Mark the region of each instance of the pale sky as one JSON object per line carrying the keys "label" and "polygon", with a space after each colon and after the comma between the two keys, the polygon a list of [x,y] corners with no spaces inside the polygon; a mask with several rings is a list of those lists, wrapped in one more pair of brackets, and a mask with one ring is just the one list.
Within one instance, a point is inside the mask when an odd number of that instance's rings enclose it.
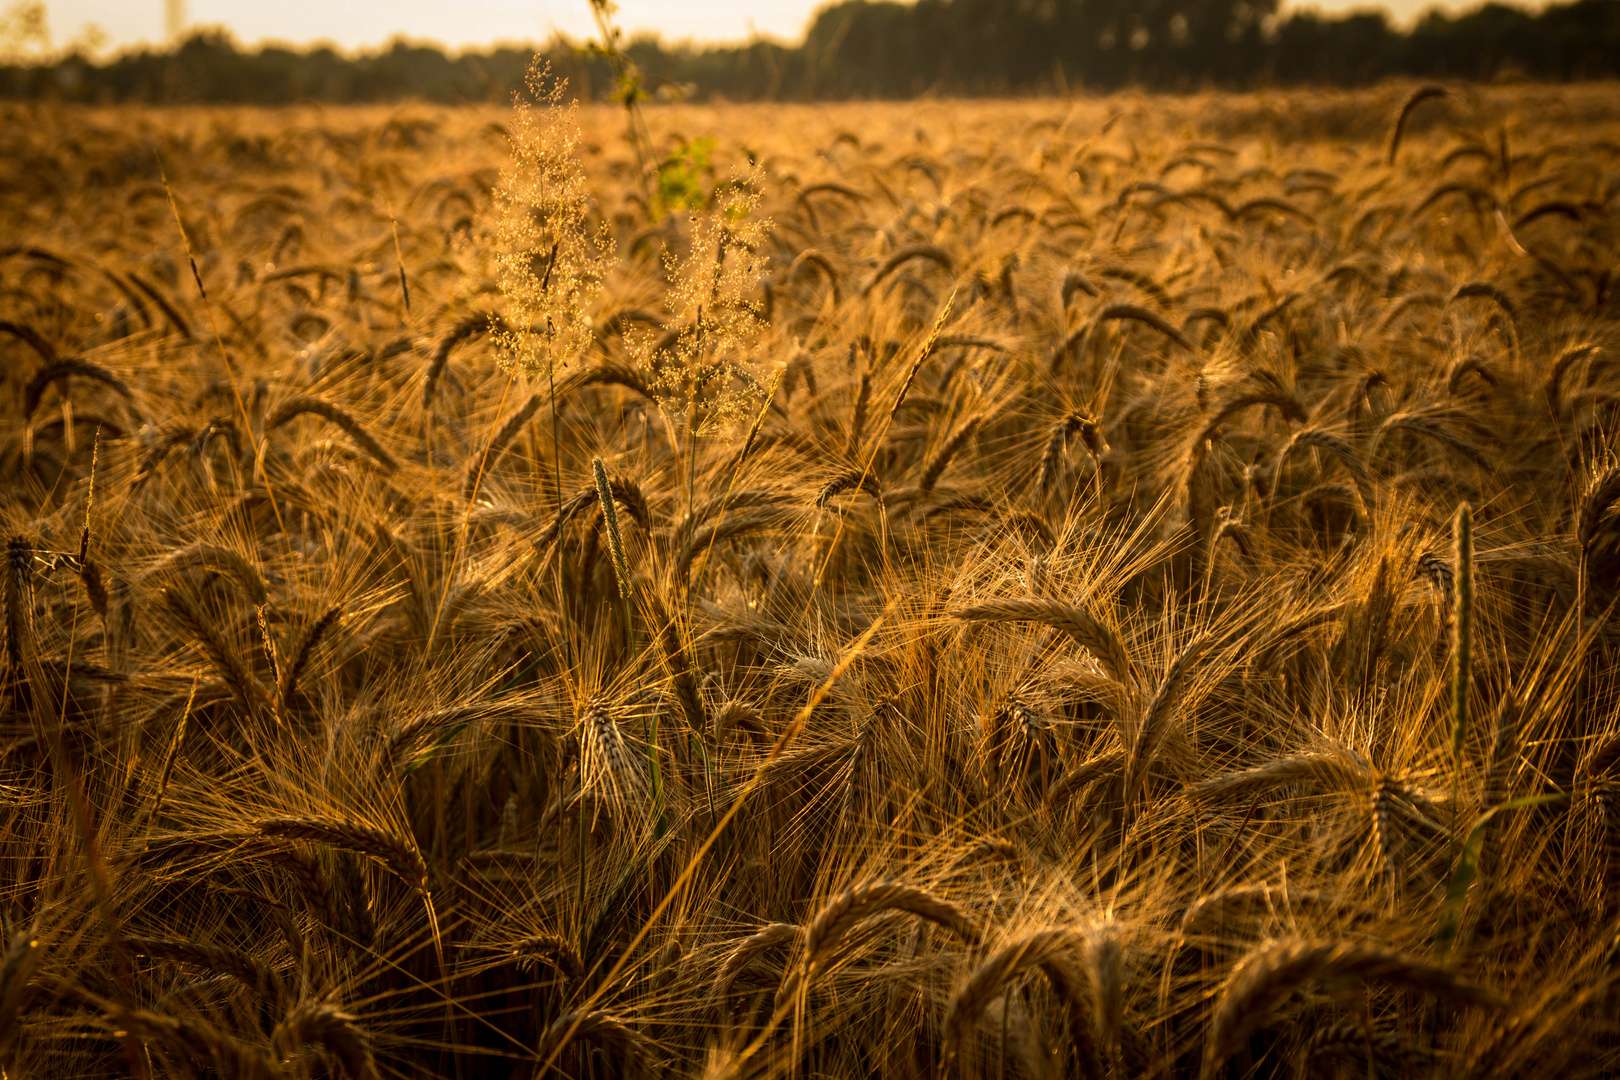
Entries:
{"label": "pale sky", "polygon": [[[580,39],[594,33],[587,0],[185,0],[190,26],[223,25],[247,45],[269,40],[300,45],[323,41],[349,49],[375,48],[399,34],[456,48],[481,47],[500,41],[542,42],[556,29]],[[822,0],[619,0],[619,23],[628,32],[655,30],[667,40],[739,41],[758,33],[790,41],[797,38]],[[46,0],[53,43],[60,46],[79,38],[88,23],[105,31],[110,49],[164,40],[165,0]],[[1433,0],[1390,0],[1386,5],[1402,23],[1434,5]],[[1285,7],[1313,6],[1329,12],[1369,7],[1367,0],[1312,0],[1293,4],[1285,0]],[[1456,10],[1468,5],[1455,1],[1441,5]]]}

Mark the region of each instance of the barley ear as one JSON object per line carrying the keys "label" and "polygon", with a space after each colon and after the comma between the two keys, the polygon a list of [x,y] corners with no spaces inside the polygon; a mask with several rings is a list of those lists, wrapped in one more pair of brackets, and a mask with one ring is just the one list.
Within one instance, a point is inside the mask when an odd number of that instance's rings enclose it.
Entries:
{"label": "barley ear", "polygon": [[367,856],[385,865],[402,881],[420,893],[426,890],[428,873],[427,866],[413,839],[390,831],[346,820],[309,817],[263,818],[252,825],[258,834],[267,838],[314,843]]}
{"label": "barley ear", "polygon": [[593,458],[592,463],[597,492],[607,526],[617,582],[621,599],[628,600],[632,596],[630,574],[618,521],[616,509],[607,474],[600,458]]}
{"label": "barley ear", "polygon": [[849,433],[848,454],[853,457],[859,449],[863,439],[866,416],[870,402],[871,388],[871,379],[870,372],[862,372]]}
{"label": "barley ear", "polygon": [[89,551],[92,535],[89,526],[85,525],[81,530],[78,559],[78,573],[92,607],[105,624],[107,618],[109,596],[98,564],[91,559]]}
{"label": "barley ear", "polygon": [[307,668],[315,649],[328,633],[340,622],[343,608],[339,605],[334,605],[326,610],[318,619],[307,628],[286,663],[282,666],[279,679],[278,696],[284,710],[290,709],[297,692],[299,680]]}
{"label": "barley ear", "polygon": [[271,1041],[283,1052],[290,1053],[308,1044],[319,1044],[337,1061],[343,1074],[350,1080],[377,1080],[379,1074],[370,1047],[358,1027],[354,1017],[329,1004],[304,1003],[292,1010],[276,1028]]}
{"label": "barley ear", "polygon": [[520,940],[513,947],[512,954],[521,966],[528,967],[540,962],[551,968],[570,983],[578,982],[583,977],[585,969],[572,945],[557,935],[546,933],[539,933]]}
{"label": "barley ear", "polygon": [[889,880],[877,880],[856,885],[835,896],[821,909],[805,931],[805,946],[798,969],[787,972],[777,993],[776,1008],[783,1011],[797,994],[808,989],[817,970],[828,966],[848,932],[864,919],[888,910],[905,911],[947,929],[970,946],[982,941],[982,930],[972,917],[955,904],[920,888]]}
{"label": "barley ear", "polygon": [[1446,88],[1431,84],[1420,88],[1408,97],[1398,115],[1387,154],[1387,164],[1393,167],[1407,125],[1410,117],[1418,106],[1427,100],[1449,96],[1450,92]]}
{"label": "barley ear", "polygon": [[919,484],[920,490],[925,493],[931,491],[939,478],[961,448],[977,429],[980,422],[980,417],[971,417],[959,429],[948,437],[928,463]]}
{"label": "barley ear", "polygon": [[566,1046],[577,1039],[590,1039],[607,1052],[617,1051],[620,1075],[634,1077],[650,1075],[654,1065],[654,1047],[644,1035],[621,1020],[601,1010],[566,1012],[558,1017],[542,1035],[536,1055],[541,1061],[554,1060]]}
{"label": "barley ear", "polygon": [[[197,1064],[212,1063],[217,1070],[216,1075],[238,1077],[244,1080],[273,1080],[281,1074],[260,1048],[243,1042],[200,1020],[183,1020],[170,1016],[108,1003],[110,1007],[107,1021],[119,1032],[128,1032],[145,1041],[159,1044],[177,1059]],[[376,1080],[374,1072],[364,1080]]]}

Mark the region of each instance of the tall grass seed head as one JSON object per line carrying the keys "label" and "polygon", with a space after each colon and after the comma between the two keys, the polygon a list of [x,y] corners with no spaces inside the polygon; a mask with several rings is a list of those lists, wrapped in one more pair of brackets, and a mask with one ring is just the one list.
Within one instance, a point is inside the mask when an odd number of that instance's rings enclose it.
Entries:
{"label": "tall grass seed head", "polygon": [[592,338],[591,310],[613,258],[613,242],[605,226],[592,227],[587,177],[580,160],[576,102],[564,102],[565,82],[552,77],[546,65],[531,67],[527,82],[536,103],[518,101],[510,132],[511,154],[493,194],[491,242],[496,281],[506,302],[508,326],[495,335],[506,364],[533,374],[568,366],[584,352]]}
{"label": "tall grass seed head", "polygon": [[756,355],[765,325],[758,296],[770,260],[763,250],[773,223],[756,215],[764,180],[763,170],[756,165],[734,172],[731,178],[716,187],[707,208],[692,212],[689,251],[685,258],[665,253],[666,274],[671,283],[668,301],[672,316],[682,327],[670,357],[663,359],[654,391],[666,413],[685,415],[689,405],[703,409],[700,430],[704,433],[726,430],[751,417],[770,382],[770,366]]}

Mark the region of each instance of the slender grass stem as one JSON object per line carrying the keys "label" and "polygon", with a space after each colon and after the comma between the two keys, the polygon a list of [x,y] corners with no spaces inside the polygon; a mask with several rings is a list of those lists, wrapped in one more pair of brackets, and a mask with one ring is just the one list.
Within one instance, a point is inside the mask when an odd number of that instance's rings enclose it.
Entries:
{"label": "slender grass stem", "polygon": [[1450,677],[1450,697],[1452,780],[1451,804],[1452,818],[1450,833],[1454,853],[1457,843],[1456,828],[1463,764],[1463,754],[1469,723],[1469,701],[1474,605],[1474,559],[1471,508],[1466,502],[1460,506],[1454,520],[1453,551],[1454,599]]}

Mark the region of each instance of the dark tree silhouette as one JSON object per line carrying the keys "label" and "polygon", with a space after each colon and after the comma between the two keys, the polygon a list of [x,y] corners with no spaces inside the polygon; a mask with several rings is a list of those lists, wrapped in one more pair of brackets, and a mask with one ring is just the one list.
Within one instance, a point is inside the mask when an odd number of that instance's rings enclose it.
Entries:
{"label": "dark tree silhouette", "polygon": [[[1330,18],[1308,11],[1284,17],[1273,0],[843,0],[818,11],[799,46],[760,41],[738,46],[667,46],[652,38],[636,39],[628,48],[655,90],[750,100],[912,96],[923,93],[1016,94],[1132,86],[1166,90],[1312,83],[1354,85],[1392,77],[1491,79],[1507,75],[1558,80],[1620,76],[1620,0],[1575,0],[1534,13],[1495,2],[1456,17],[1433,12],[1404,34],[1377,13]],[[0,67],[0,97],[97,101],[284,103],[296,101],[369,102],[414,98],[443,103],[505,101],[520,90],[532,52],[514,47],[452,56],[430,47],[397,43],[377,52],[348,57],[328,49],[243,51],[221,31],[197,33],[172,52],[132,52],[98,64],[73,55],[48,65]],[[558,39],[541,50],[579,95],[599,96],[612,84],[606,62]]]}

